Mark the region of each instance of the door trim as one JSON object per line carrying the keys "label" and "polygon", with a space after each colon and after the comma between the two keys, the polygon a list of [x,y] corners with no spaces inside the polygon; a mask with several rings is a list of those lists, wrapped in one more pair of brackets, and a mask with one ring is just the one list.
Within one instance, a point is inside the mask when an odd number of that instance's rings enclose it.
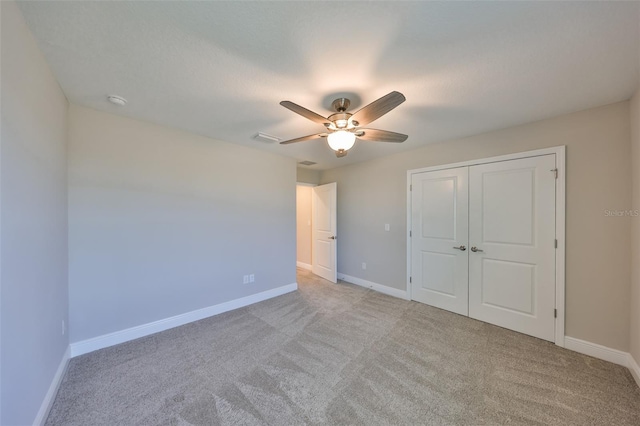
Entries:
{"label": "door trim", "polygon": [[410,234],[412,227],[411,183],[413,174],[469,166],[554,154],[556,155],[556,166],[558,175],[556,182],[556,208],[555,213],[556,237],[558,244],[555,254],[556,264],[556,276],[555,307],[557,311],[557,316],[555,320],[555,345],[565,348],[565,242],[566,232],[565,228],[566,212],[566,146],[561,146],[472,160],[455,163],[439,165],[416,169],[408,170],[406,191],[407,207],[407,272],[406,276],[407,294],[411,295],[411,239]]}

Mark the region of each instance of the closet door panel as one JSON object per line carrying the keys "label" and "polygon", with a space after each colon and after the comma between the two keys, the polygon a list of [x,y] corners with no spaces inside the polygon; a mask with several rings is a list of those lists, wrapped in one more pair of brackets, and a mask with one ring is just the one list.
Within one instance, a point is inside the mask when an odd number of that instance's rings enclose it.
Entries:
{"label": "closet door panel", "polygon": [[555,330],[554,310],[555,306],[555,173],[555,154],[473,166],[469,167],[469,316],[477,319],[547,340],[553,341]]}
{"label": "closet door panel", "polygon": [[468,315],[468,252],[466,248],[468,232],[468,167],[421,173],[413,175],[411,197],[412,204],[411,271],[411,299],[464,315]]}

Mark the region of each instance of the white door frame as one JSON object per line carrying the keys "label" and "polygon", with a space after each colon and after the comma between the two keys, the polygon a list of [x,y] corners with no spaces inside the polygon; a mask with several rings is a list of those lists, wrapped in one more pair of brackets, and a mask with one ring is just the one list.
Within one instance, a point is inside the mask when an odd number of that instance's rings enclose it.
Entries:
{"label": "white door frame", "polygon": [[411,183],[413,174],[439,170],[484,164],[552,154],[556,155],[557,178],[556,183],[556,207],[555,214],[557,247],[555,255],[556,263],[556,276],[555,307],[557,314],[555,321],[555,345],[565,347],[565,231],[566,209],[566,146],[561,146],[517,153],[455,163],[434,166],[407,171],[407,273],[406,278],[407,294],[411,294],[411,239],[410,235],[412,228]]}

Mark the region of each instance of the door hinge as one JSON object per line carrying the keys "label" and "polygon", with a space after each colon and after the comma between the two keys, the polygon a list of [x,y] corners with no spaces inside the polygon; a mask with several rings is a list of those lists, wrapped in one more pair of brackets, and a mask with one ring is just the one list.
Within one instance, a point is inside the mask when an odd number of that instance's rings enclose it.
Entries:
{"label": "door hinge", "polygon": [[410,184],[410,191],[412,191],[412,184]]}
{"label": "door hinge", "polygon": [[558,247],[558,241],[556,238],[555,241],[554,245],[557,250]]}
{"label": "door hinge", "polygon": [[554,309],[554,318],[557,318],[557,309]]}
{"label": "door hinge", "polygon": [[412,232],[410,229],[410,237],[412,237]]}
{"label": "door hinge", "polygon": [[412,283],[412,277],[410,277],[410,283]]}
{"label": "door hinge", "polygon": [[558,179],[558,169],[556,168],[554,169],[549,170],[553,172],[554,172],[555,179]]}

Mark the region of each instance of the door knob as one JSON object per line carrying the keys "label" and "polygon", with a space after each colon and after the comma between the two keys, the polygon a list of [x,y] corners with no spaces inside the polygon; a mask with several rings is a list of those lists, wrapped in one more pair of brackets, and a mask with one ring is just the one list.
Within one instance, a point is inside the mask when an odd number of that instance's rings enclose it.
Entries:
{"label": "door knob", "polygon": [[454,247],[452,248],[457,249],[463,251],[467,250],[466,249],[466,246],[462,245],[458,247]]}
{"label": "door knob", "polygon": [[338,238],[336,236],[327,237],[330,239],[335,240]]}
{"label": "door knob", "polygon": [[483,252],[483,250],[477,248],[477,247],[474,246],[469,249],[473,252]]}

